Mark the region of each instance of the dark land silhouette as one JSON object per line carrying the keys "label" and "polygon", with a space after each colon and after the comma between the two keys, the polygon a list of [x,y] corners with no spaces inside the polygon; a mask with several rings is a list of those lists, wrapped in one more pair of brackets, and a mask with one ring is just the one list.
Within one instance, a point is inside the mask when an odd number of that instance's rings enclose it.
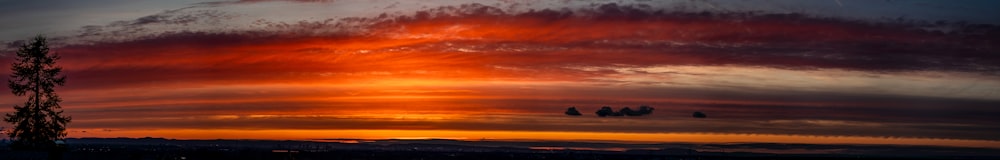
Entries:
{"label": "dark land silhouette", "polygon": [[[1000,159],[1000,149],[922,146],[878,145],[835,145],[756,143],[730,144],[654,143],[635,144],[604,142],[536,141],[466,141],[439,139],[413,140],[397,140],[323,139],[311,141],[243,140],[176,140],[157,138],[68,138],[68,151],[61,155],[62,159],[77,160],[112,160],[179,159],[192,160],[205,159],[276,160],[287,159],[395,159],[408,160],[427,159],[450,160],[526,160],[569,159],[591,160],[606,159],[641,160],[652,159],[693,159],[712,160],[735,159],[933,159]],[[11,150],[5,146],[0,146],[0,159],[47,159],[50,155],[44,152],[22,151]]]}

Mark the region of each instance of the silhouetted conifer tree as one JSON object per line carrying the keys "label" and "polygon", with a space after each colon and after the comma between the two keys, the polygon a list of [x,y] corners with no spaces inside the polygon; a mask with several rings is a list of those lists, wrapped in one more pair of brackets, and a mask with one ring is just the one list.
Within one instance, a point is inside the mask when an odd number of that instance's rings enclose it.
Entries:
{"label": "silhouetted conifer tree", "polygon": [[60,75],[62,68],[56,65],[56,60],[61,58],[55,54],[50,54],[45,37],[37,36],[31,41],[22,45],[16,53],[16,58],[11,68],[12,72],[8,81],[8,85],[14,95],[19,96],[27,96],[27,101],[22,105],[14,105],[15,112],[6,114],[5,121],[13,124],[14,128],[7,135],[13,139],[11,146],[15,149],[42,150],[52,149],[56,147],[56,141],[66,136],[66,124],[71,121],[71,117],[62,115],[63,112],[60,105],[61,99],[53,90],[56,85],[63,86],[67,77]]}

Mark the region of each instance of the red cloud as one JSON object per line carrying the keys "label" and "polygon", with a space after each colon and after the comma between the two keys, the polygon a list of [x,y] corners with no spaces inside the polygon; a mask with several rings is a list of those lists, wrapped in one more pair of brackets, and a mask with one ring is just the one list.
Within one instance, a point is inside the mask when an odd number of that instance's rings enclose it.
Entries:
{"label": "red cloud", "polygon": [[[455,87],[447,83],[468,82],[591,82],[617,78],[621,71],[607,68],[622,68],[672,65],[758,67],[800,70],[823,68],[870,72],[925,71],[972,72],[995,76],[1000,66],[1000,28],[986,25],[955,25],[955,32],[945,33],[923,30],[924,23],[881,23],[817,17],[797,14],[723,13],[680,13],[609,4],[580,10],[539,10],[513,13],[496,8],[478,5],[445,7],[418,12],[412,15],[346,19],[337,23],[274,24],[275,30],[165,33],[132,40],[71,45],[54,49],[64,57],[60,62],[70,78],[65,89],[98,99],[88,101],[78,97],[80,108],[67,107],[67,111],[79,113],[79,117],[99,119],[106,113],[129,117],[146,116],[207,116],[236,112],[240,114],[288,114],[319,113],[331,106],[364,111],[365,106],[324,100],[347,96],[387,94],[391,96],[469,96],[505,105],[499,112],[516,114],[533,113],[541,106],[515,100],[537,98],[561,110],[563,101],[551,100],[575,96],[579,99],[602,98],[634,101],[663,100],[665,105],[707,108],[706,112],[743,111],[758,114],[711,114],[716,118],[764,121],[776,118],[809,119],[799,113],[822,119],[870,121],[898,120],[902,123],[918,123],[935,120],[957,123],[986,123],[996,111],[987,107],[988,102],[949,99],[931,99],[927,104],[946,103],[957,107],[947,115],[937,114],[932,106],[895,103],[917,101],[912,97],[857,97],[828,94],[783,93],[761,96],[695,88],[684,94],[663,91],[671,88],[618,89],[557,86],[535,90],[519,89],[538,86],[494,85]],[[179,93],[161,93],[156,89],[195,88],[210,86],[265,86],[270,85],[311,85],[332,87],[309,90],[291,87],[278,95],[233,93],[252,89],[190,91]],[[460,129],[485,130],[484,126],[515,130],[538,130],[553,126],[546,124],[475,122],[429,122],[420,124],[421,129]],[[345,119],[314,119],[278,118],[276,123],[260,123],[259,119],[234,122],[210,121],[222,125],[267,128],[289,123],[324,124],[330,122],[347,123]],[[123,127],[140,125],[138,121],[97,120],[80,124],[89,127]],[[403,123],[392,121],[355,121],[359,125],[373,125],[349,129],[383,129],[397,127]],[[719,132],[763,132],[800,135],[805,130],[771,131],[764,124],[742,130],[724,130]],[[169,121],[147,120],[162,126],[205,127],[200,121]],[[136,95],[115,95],[112,90],[150,88],[148,92]],[[657,127],[631,126],[635,132],[658,132]],[[837,135],[878,135],[868,132],[838,131]],[[912,136],[947,137],[950,133],[905,134]],[[439,105],[416,105],[415,109],[433,110]],[[357,91],[359,85],[374,86],[375,90]],[[313,128],[327,125],[299,125],[291,128]],[[906,131],[926,131],[919,127],[905,126]],[[688,131],[713,132],[711,127]],[[670,108],[656,106],[658,114]],[[965,137],[983,138],[981,133]],[[579,130],[564,127],[551,130]],[[908,106],[928,107],[907,110]],[[806,97],[800,101],[786,97]],[[124,104],[106,105],[117,100]],[[584,71],[579,67],[598,68]],[[383,80],[393,84],[377,84]],[[263,100],[250,102],[239,99]],[[837,130],[819,127],[824,131]]]}

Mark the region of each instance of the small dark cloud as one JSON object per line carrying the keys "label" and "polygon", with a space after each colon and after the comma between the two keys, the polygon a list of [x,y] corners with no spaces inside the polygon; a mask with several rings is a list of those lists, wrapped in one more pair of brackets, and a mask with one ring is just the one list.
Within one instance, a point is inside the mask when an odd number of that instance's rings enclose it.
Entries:
{"label": "small dark cloud", "polygon": [[632,110],[631,108],[627,107],[622,108],[619,112],[622,114],[626,116],[640,116],[647,115],[652,113],[653,108],[646,106],[640,106],[640,109],[638,110]]}
{"label": "small dark cloud", "polygon": [[697,111],[693,113],[692,116],[692,117],[697,118],[707,118],[707,115],[699,111]]}
{"label": "small dark cloud", "polygon": [[4,46],[8,48],[11,48],[16,49],[21,46],[25,44],[27,42],[24,40],[16,40],[14,41],[8,42],[4,42]]}
{"label": "small dark cloud", "polygon": [[118,24],[125,25],[143,25],[156,23],[167,22],[169,18],[173,17],[171,15],[163,14],[153,14],[155,15],[151,15],[143,17],[130,21],[119,21],[122,22]]}
{"label": "small dark cloud", "polygon": [[605,106],[595,112],[599,117],[614,116],[642,116],[647,115],[652,113],[653,110],[654,109],[648,106],[640,106],[639,110],[634,110],[628,107],[625,107],[616,112],[610,107],[609,106]]}
{"label": "small dark cloud", "polygon": [[194,20],[190,18],[176,18],[179,13],[183,13],[182,11],[192,8],[196,8],[193,6],[181,8],[178,9],[166,10],[162,12],[151,15],[144,16],[133,20],[121,21],[114,22],[108,26],[132,26],[152,24],[165,23],[169,24],[176,23],[189,23]]}
{"label": "small dark cloud", "polygon": [[78,37],[99,36],[103,33],[104,26],[95,25],[86,25],[88,26],[84,26],[79,30],[80,34],[79,33]]}
{"label": "small dark cloud", "polygon": [[609,106],[605,106],[595,112],[598,116],[602,117],[611,116],[623,116],[619,113],[621,112],[617,112],[613,111],[611,107]]}
{"label": "small dark cloud", "polygon": [[577,116],[583,115],[575,108],[577,107],[569,107],[565,113],[566,115]]}
{"label": "small dark cloud", "polygon": [[13,52],[17,51],[21,45],[22,46],[26,41],[24,40],[18,40],[9,42],[4,41],[0,41],[0,44],[2,44],[2,46],[0,46],[0,55],[13,54]]}

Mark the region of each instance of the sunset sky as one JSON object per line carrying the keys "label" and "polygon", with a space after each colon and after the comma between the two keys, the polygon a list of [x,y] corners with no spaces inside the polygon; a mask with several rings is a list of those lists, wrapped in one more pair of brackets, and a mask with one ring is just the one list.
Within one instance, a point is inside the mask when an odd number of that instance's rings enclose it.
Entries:
{"label": "sunset sky", "polygon": [[[970,1],[775,0],[763,1],[694,0],[660,1],[334,1],[314,0],[166,1],[108,0],[80,1],[62,0],[18,1],[0,0],[0,64],[11,64],[17,46],[35,35],[47,35],[67,78],[66,86],[56,88],[66,115],[70,115],[69,137],[157,137],[186,139],[444,138],[468,139],[598,140],[660,142],[722,142],[845,143],[975,146],[1000,148],[1000,23],[1000,1]],[[593,113],[602,106],[638,108],[641,104],[656,108],[651,115],[632,117],[598,117]],[[0,95],[0,112],[13,112],[12,106],[27,99],[15,96],[4,86]],[[563,113],[570,106],[578,107],[584,116],[568,116]],[[709,118],[691,118],[694,111],[704,112]],[[0,74],[9,75],[10,69],[1,69]]]}

